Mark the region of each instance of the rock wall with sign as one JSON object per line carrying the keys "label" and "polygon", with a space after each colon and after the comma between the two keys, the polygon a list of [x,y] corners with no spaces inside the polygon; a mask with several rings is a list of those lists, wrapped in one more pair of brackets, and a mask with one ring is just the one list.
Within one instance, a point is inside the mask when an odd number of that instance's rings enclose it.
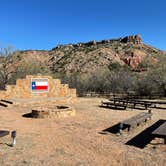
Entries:
{"label": "rock wall with sign", "polygon": [[[68,84],[62,84],[60,80],[58,79],[54,79],[50,76],[43,76],[39,75],[35,76],[31,75],[27,75],[25,79],[17,79],[16,84],[17,85],[7,85],[5,91],[0,91],[0,98],[3,99],[22,98],[27,98],[46,97],[69,97],[76,98],[76,89],[73,89],[69,88]],[[39,87],[38,85],[39,83]]]}

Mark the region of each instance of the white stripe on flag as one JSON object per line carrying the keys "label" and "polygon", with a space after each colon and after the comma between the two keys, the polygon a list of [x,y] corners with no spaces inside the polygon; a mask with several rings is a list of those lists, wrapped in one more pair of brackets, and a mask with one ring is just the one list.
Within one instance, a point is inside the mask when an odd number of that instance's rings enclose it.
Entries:
{"label": "white stripe on flag", "polygon": [[48,82],[44,81],[46,82],[36,82],[36,86],[48,86]]}

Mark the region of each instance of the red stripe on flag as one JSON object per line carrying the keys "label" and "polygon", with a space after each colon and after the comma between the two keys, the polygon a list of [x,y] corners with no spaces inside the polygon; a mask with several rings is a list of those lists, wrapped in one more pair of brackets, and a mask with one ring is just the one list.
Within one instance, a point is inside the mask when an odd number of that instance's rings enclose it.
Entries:
{"label": "red stripe on flag", "polygon": [[48,90],[48,86],[36,86],[36,90]]}

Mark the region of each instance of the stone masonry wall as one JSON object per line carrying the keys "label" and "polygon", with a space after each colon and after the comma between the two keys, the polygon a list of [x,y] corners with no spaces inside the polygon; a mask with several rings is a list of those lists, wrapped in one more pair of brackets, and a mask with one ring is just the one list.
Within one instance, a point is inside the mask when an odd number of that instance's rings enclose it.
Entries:
{"label": "stone masonry wall", "polygon": [[[68,85],[69,84],[61,84],[61,81],[58,79],[54,79],[50,76],[43,76],[39,75],[35,76],[31,75],[27,75],[25,79],[17,79],[16,84],[17,85],[7,85],[6,87],[6,91],[0,91],[0,98],[27,98],[44,97],[71,97],[76,98],[76,89],[70,89]],[[47,78],[48,80],[49,91],[48,92],[38,93],[32,93],[31,90],[31,79],[34,78]]]}

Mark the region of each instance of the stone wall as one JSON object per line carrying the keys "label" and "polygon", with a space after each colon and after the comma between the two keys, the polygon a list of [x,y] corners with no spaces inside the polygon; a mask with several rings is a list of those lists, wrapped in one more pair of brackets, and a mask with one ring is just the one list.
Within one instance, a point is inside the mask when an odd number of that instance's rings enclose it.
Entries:
{"label": "stone wall", "polygon": [[[31,75],[27,75],[25,79],[17,79],[16,84],[17,85],[7,85],[5,91],[0,91],[0,98],[6,99],[16,98],[28,98],[45,97],[69,97],[76,98],[76,89],[70,89],[68,85],[69,84],[61,84],[61,81],[58,79],[54,79],[50,76],[43,76],[39,75],[35,76]],[[47,78],[48,80],[48,84],[49,88],[48,92],[36,93],[32,93],[31,90],[31,79],[33,78]]]}
{"label": "stone wall", "polygon": [[58,117],[58,118],[62,117],[75,116],[76,112],[74,108],[66,106],[56,106],[52,107],[36,107],[32,108],[32,112],[31,114],[32,118],[49,118]]}

